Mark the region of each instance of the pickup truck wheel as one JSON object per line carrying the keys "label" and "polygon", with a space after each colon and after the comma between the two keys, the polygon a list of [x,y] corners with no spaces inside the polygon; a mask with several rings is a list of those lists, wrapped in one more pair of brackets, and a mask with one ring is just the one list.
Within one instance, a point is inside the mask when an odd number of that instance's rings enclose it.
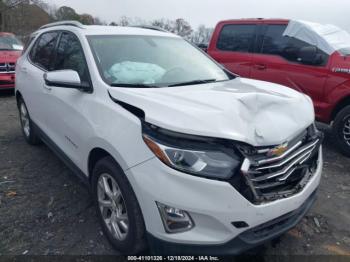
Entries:
{"label": "pickup truck wheel", "polygon": [[41,141],[37,134],[35,130],[28,111],[24,101],[20,97],[18,104],[19,114],[22,132],[25,139],[30,145],[37,145],[41,143]]}
{"label": "pickup truck wheel", "polygon": [[333,135],[337,144],[337,145],[343,154],[349,157],[350,157],[350,106],[347,106],[339,112],[335,119],[333,126]]}
{"label": "pickup truck wheel", "polygon": [[92,179],[92,188],[93,196],[99,220],[101,224],[104,233],[113,247],[125,254],[137,254],[146,248],[145,232],[145,228],[142,214],[135,195],[124,173],[117,163],[110,157],[106,157],[97,162],[93,170]]}

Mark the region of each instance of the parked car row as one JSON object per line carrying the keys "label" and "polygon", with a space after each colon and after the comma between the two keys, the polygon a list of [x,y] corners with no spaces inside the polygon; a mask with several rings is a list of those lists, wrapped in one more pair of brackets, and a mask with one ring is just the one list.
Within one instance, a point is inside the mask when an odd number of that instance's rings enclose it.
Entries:
{"label": "parked car row", "polygon": [[[312,206],[320,180],[323,165],[322,146],[323,134],[316,129],[313,103],[309,96],[278,84],[249,79],[235,75],[179,36],[152,28],[85,26],[77,22],[68,21],[45,25],[34,33],[28,46],[17,62],[15,91],[24,138],[32,146],[44,141],[90,188],[104,233],[115,248],[123,253],[135,254],[149,247],[154,254],[210,254],[214,255],[237,254],[277,237],[295,226]],[[213,38],[209,53],[222,63],[220,48],[228,48],[230,36],[237,34],[230,30],[222,43],[216,44],[215,39],[221,39],[220,30]],[[239,45],[243,46],[252,36],[247,36]],[[231,51],[224,51],[223,59]],[[245,65],[243,71],[250,69]]]}

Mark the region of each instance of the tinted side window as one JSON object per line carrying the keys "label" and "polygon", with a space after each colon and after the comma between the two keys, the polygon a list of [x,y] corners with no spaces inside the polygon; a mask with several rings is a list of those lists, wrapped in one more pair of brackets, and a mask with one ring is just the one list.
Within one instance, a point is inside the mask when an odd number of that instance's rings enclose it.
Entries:
{"label": "tinted side window", "polygon": [[[312,46],[310,44],[298,39],[293,37],[283,36],[283,32],[285,31],[287,25],[268,25],[263,41],[262,48],[262,53],[274,55],[278,55],[290,61],[295,62],[300,62],[300,52],[301,48],[308,47]],[[317,57],[318,65],[324,64],[327,60],[328,55],[321,50],[317,50]]]}
{"label": "tinted side window", "polygon": [[59,34],[56,32],[48,32],[50,33],[45,33],[39,37],[32,50],[31,49],[30,57],[33,63],[34,63],[44,69],[49,70],[51,69],[50,66],[58,37]]}
{"label": "tinted side window", "polygon": [[217,46],[218,49],[226,51],[245,52],[249,52],[253,46],[255,37],[255,33],[256,25],[241,25],[238,24],[234,25],[225,25],[221,31],[218,39]]}
{"label": "tinted side window", "polygon": [[79,75],[82,81],[89,82],[89,74],[88,70],[83,51],[78,38],[74,34],[66,32],[63,32],[60,39],[57,50],[54,69],[59,70],[70,69],[76,71]]}
{"label": "tinted side window", "polygon": [[267,28],[264,38],[263,37],[262,53],[268,54],[281,55],[286,47],[288,43],[288,37],[284,37],[283,34],[286,28],[286,25],[269,25]]}

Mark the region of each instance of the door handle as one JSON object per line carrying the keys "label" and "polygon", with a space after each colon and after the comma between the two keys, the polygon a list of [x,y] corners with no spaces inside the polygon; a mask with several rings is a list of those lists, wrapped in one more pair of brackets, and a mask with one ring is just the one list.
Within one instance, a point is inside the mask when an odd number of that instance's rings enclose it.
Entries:
{"label": "door handle", "polygon": [[26,67],[21,67],[21,69],[20,70],[24,73],[28,73],[28,71]]}
{"label": "door handle", "polygon": [[267,66],[264,64],[255,64],[254,67],[258,70],[266,70]]}

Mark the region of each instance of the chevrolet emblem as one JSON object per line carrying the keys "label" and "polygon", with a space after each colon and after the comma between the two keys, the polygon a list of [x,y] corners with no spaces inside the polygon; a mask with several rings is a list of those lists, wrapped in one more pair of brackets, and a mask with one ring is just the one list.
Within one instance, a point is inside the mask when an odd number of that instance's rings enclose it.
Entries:
{"label": "chevrolet emblem", "polygon": [[272,149],[267,152],[267,156],[273,157],[276,156],[278,156],[276,157],[280,156],[287,151],[288,147],[288,143],[283,143],[285,144],[282,144]]}

